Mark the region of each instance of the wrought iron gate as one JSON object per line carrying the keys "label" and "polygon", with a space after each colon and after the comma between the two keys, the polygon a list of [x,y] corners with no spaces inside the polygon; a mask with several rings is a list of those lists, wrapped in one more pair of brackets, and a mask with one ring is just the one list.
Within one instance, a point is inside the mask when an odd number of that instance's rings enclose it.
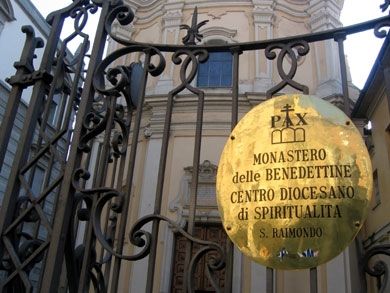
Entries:
{"label": "wrought iron gate", "polygon": [[[42,61],[38,69],[33,67],[34,51],[44,45],[42,39],[35,37],[32,27],[22,27],[27,39],[20,61],[15,63],[16,73],[8,81],[12,87],[0,132],[0,166],[3,162],[22,93],[28,86],[33,89],[2,204],[0,215],[1,242],[0,247],[0,269],[3,273],[0,290],[4,292],[56,292],[61,289],[73,292],[82,292],[90,290],[116,292],[122,261],[137,261],[148,256],[147,291],[152,293],[160,222],[166,222],[187,240],[185,263],[187,267],[184,284],[189,292],[194,292],[194,273],[199,260],[206,254],[209,280],[217,292],[230,292],[229,286],[221,288],[213,279],[215,272],[232,263],[226,263],[224,249],[216,243],[195,238],[194,233],[205,93],[192,84],[199,64],[206,61],[210,52],[230,52],[233,57],[233,68],[231,114],[231,128],[238,122],[239,56],[245,51],[262,51],[269,60],[276,59],[281,82],[266,92],[268,99],[288,85],[307,94],[308,87],[293,80],[297,69],[297,57],[309,54],[309,43],[331,39],[338,43],[345,112],[350,115],[349,97],[343,43],[347,35],[373,29],[378,37],[384,38],[387,34],[382,28],[390,25],[389,16],[351,26],[317,33],[256,42],[204,46],[196,45],[196,40],[200,40],[199,28],[207,22],[197,23],[197,14],[195,10],[191,27],[182,25],[188,32],[183,45],[167,45],[143,44],[121,39],[111,31],[114,21],[126,26],[135,18],[131,10],[119,0],[76,0],[68,7],[52,13],[47,19],[52,28],[45,47]],[[145,97],[145,90],[149,76],[160,76],[168,61],[180,67],[180,83],[168,93],[153,215],[142,216],[131,228],[129,234],[131,244],[139,248],[133,255],[124,255],[127,217],[131,209],[132,186]],[[197,97],[197,114],[188,222],[186,229],[161,214],[161,210],[172,113],[176,96],[185,89]],[[89,15],[100,10],[100,18],[91,52],[89,36],[83,31]],[[135,64],[117,64],[122,57],[134,53],[143,53],[142,74],[135,74]],[[123,47],[102,59],[107,35]],[[70,18],[74,23],[74,32],[61,41],[60,36],[64,21]],[[77,37],[81,39],[79,50],[72,59],[67,52],[67,44]],[[365,265],[374,254],[389,254],[389,247],[385,246],[369,252],[364,260]],[[372,270],[366,265],[366,272],[380,279],[386,272],[382,267]],[[316,268],[311,269],[311,292],[317,292]],[[267,291],[273,293],[272,270],[268,268]],[[53,100],[58,105],[59,119],[51,119]],[[282,64],[287,56],[291,61],[291,67],[287,73]],[[165,60],[165,52],[173,53],[172,60]],[[200,247],[194,255],[191,251],[194,243]],[[36,189],[36,178],[40,178],[41,185]],[[150,222],[151,230],[143,229]],[[100,141],[100,148],[96,148],[96,141]],[[90,58],[85,71],[86,58]],[[79,243],[80,234],[84,240]],[[136,86],[140,91],[134,93]],[[94,166],[92,175],[90,166]]]}

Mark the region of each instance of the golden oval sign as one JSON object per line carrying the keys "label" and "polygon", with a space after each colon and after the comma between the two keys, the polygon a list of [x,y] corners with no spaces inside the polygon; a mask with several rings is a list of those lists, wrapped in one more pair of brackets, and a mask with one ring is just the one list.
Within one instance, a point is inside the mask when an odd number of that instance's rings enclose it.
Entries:
{"label": "golden oval sign", "polygon": [[243,117],[232,132],[224,148],[219,164],[217,178],[217,197],[219,209],[225,230],[231,239],[242,252],[254,260],[266,266],[279,269],[299,269],[315,267],[332,259],[342,252],[356,236],[366,216],[372,191],[372,172],[370,159],[364,143],[359,132],[348,117],[338,108],[323,100],[312,96],[300,95],[285,95],[262,102]]}

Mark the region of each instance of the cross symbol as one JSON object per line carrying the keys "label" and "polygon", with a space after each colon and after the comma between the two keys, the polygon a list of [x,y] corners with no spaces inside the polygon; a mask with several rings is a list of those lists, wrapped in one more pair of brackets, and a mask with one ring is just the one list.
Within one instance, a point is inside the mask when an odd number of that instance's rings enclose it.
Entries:
{"label": "cross symbol", "polygon": [[293,107],[288,104],[287,104],[282,108],[284,109],[280,111],[282,112],[286,112],[286,117],[290,116],[289,115],[289,111],[290,112],[295,110],[291,108]]}
{"label": "cross symbol", "polygon": [[289,116],[289,112],[294,111],[294,109],[288,104],[286,104],[281,111],[282,112],[286,112],[286,116],[285,120],[286,126],[288,127],[293,124]]}

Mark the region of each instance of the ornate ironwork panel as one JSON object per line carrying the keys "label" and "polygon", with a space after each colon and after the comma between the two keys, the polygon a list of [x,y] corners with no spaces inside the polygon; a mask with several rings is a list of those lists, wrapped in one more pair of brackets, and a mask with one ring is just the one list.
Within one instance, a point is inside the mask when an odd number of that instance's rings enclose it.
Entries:
{"label": "ornate ironwork panel", "polygon": [[[146,292],[153,292],[160,226],[163,222],[176,233],[181,252],[180,268],[183,265],[183,290],[194,292],[200,287],[217,292],[231,292],[231,285],[221,281],[232,276],[222,277],[221,270],[231,271],[231,249],[222,245],[225,236],[218,235],[219,242],[198,236],[196,225],[197,200],[202,141],[203,119],[206,93],[193,84],[200,64],[206,62],[210,52],[230,52],[233,59],[231,113],[231,129],[238,123],[240,57],[243,52],[258,51],[270,60],[276,59],[280,82],[266,92],[268,99],[288,86],[307,94],[309,87],[294,80],[298,68],[297,63],[299,57],[310,53],[310,43],[326,40],[334,40],[338,42],[345,112],[350,113],[350,107],[343,47],[345,36],[373,28],[380,38],[388,35],[380,29],[389,25],[390,20],[388,16],[352,26],[315,33],[264,41],[217,45],[196,45],[202,37],[198,30],[207,22],[198,23],[195,9],[192,26],[182,25],[188,32],[181,45],[144,44],[122,39],[113,30],[113,24],[129,25],[134,17],[132,10],[120,0],[75,0],[68,7],[52,13],[47,19],[52,29],[45,46],[42,61],[38,69],[33,66],[34,51],[43,47],[43,40],[35,37],[32,27],[23,27],[26,43],[19,62],[15,63],[16,73],[8,80],[12,87],[0,132],[0,166],[3,162],[22,91],[29,87],[33,89],[0,213],[0,269],[3,273],[0,292],[57,292],[59,288],[66,288],[71,292],[117,292],[121,268],[125,260],[134,262],[148,257],[148,266]],[[169,61],[180,70],[180,82],[167,94],[153,213],[141,217],[129,228],[128,219],[132,212],[135,179],[148,79],[161,75]],[[186,229],[161,213],[173,113],[177,96],[184,91],[192,93],[196,101],[196,111],[191,181],[187,224]],[[84,30],[90,15],[99,11],[100,15],[93,46]],[[102,58],[107,36],[121,44],[121,48]],[[73,22],[74,31],[61,41],[60,37],[65,20]],[[81,43],[75,56],[68,52],[67,44],[77,38]],[[372,270],[367,267],[367,272],[379,279],[387,275],[387,270],[381,268]],[[133,54],[142,55],[142,63],[123,62]],[[267,291],[273,292],[272,270],[268,270]],[[316,270],[312,269],[312,293],[317,291]],[[290,68],[286,71],[284,64],[285,57],[290,60]],[[200,278],[200,270],[205,273],[207,280]]]}

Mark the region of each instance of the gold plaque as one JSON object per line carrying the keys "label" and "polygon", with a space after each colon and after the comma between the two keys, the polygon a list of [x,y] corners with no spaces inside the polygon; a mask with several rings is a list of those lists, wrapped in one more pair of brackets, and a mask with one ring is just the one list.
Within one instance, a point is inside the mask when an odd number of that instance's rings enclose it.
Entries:
{"label": "gold plaque", "polygon": [[315,267],[332,259],[342,252],[356,236],[366,216],[372,191],[372,170],[368,152],[359,132],[348,117],[336,107],[322,99],[304,95],[285,95],[263,102],[245,115],[232,132],[225,146],[219,163],[217,179],[217,196],[219,209],[225,230],[231,239],[242,252],[262,265],[279,269],[299,269]]}

